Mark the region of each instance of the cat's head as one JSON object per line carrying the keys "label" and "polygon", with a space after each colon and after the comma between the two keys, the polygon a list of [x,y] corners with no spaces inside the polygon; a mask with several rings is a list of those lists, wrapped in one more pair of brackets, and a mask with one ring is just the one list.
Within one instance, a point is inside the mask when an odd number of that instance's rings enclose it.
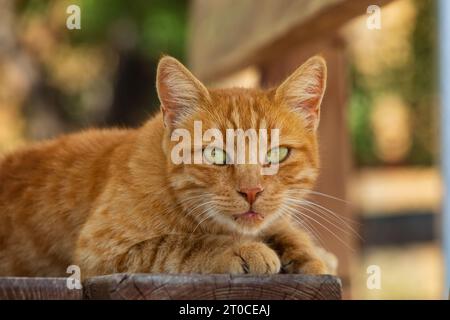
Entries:
{"label": "cat's head", "polygon": [[[168,163],[170,182],[179,204],[187,214],[197,221],[201,228],[215,224],[242,233],[255,234],[283,215],[289,216],[294,213],[305,193],[312,188],[318,173],[317,129],[319,121],[320,107],[326,84],[326,64],[322,58],[317,56],[310,59],[300,67],[277,88],[265,91],[254,89],[235,88],[225,89],[208,89],[174,58],[163,57],[158,65],[157,84],[166,133],[164,145]],[[241,141],[236,135],[247,133]],[[229,139],[233,133],[235,138],[232,144]]]}

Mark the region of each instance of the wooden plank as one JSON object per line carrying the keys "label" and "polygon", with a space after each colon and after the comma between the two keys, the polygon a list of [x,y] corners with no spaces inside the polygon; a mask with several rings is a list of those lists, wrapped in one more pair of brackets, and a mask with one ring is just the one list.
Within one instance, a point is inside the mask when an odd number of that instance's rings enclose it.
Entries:
{"label": "wooden plank", "polygon": [[81,300],[83,296],[82,290],[71,290],[67,288],[67,278],[38,278],[16,277],[0,277],[0,300]]}
{"label": "wooden plank", "polygon": [[297,275],[277,275],[265,276],[243,275],[236,276],[230,275],[147,274],[114,274],[87,279],[84,283],[83,290],[68,290],[66,284],[66,278],[42,278],[4,277],[0,278],[0,300],[71,300],[92,299],[121,300],[228,300],[234,299],[261,300],[336,300],[341,299],[341,284],[339,279],[330,275],[319,276]]}
{"label": "wooden plank", "polygon": [[359,169],[357,173],[352,176],[351,182],[349,188],[351,202],[355,204],[362,213],[366,216],[377,216],[381,213],[384,215],[392,215],[403,214],[406,212],[413,213],[432,212],[437,214],[440,213],[444,190],[442,184],[442,178],[438,168],[432,167],[403,166],[401,167],[389,167],[367,168]]}
{"label": "wooden plank", "polygon": [[439,229],[435,226],[439,226],[439,218],[435,213],[424,211],[407,211],[393,215],[378,214],[378,216],[374,214],[370,216],[364,216],[361,222],[362,226],[361,234],[364,239],[362,245],[366,251],[369,248],[379,248],[382,246],[393,246],[397,247],[423,243],[434,243],[439,241]]}
{"label": "wooden plank", "polygon": [[234,299],[239,300],[320,300],[341,299],[341,287],[340,280],[334,276],[284,275],[259,276],[249,275],[230,275],[166,274],[117,274],[97,277],[86,280],[84,284],[86,299],[139,300],[228,300]]}
{"label": "wooden plank", "polygon": [[214,81],[253,64],[258,64],[284,54],[294,45],[303,44],[319,39],[335,31],[350,19],[359,15],[364,15],[369,5],[384,5],[391,0],[282,0],[278,1],[268,0],[248,0],[244,1],[226,0],[218,1],[194,0],[191,9],[188,61],[192,70],[202,81]]}

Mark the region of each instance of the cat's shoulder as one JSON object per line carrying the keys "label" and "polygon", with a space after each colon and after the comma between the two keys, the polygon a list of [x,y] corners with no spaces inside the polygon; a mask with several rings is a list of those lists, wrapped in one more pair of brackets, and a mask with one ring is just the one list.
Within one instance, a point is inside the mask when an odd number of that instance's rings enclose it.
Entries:
{"label": "cat's shoulder", "polygon": [[136,135],[136,129],[123,129],[114,128],[110,129],[88,129],[73,133],[61,135],[55,138],[41,141],[33,142],[14,150],[0,156],[0,167],[3,165],[21,162],[37,161],[43,158],[48,158],[52,156],[59,157],[71,154],[74,155],[86,156],[107,149],[113,149],[120,145],[126,144],[134,139]]}

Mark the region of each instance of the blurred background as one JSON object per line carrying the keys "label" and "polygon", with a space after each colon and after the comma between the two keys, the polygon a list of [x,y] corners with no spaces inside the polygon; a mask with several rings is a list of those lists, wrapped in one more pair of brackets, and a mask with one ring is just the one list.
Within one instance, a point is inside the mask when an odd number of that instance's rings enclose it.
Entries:
{"label": "blurred background", "polygon": [[[341,216],[347,222],[340,225],[325,219],[317,227],[321,244],[338,255],[340,262],[339,274],[343,281],[346,297],[365,299],[425,299],[442,298],[445,290],[441,206],[443,191],[439,163],[440,156],[437,4],[435,0],[352,1],[346,0],[274,0],[164,1],[74,0],[24,1],[0,0],[0,153],[5,153],[27,143],[92,126],[137,127],[160,108],[155,91],[155,67],[162,54],[169,54],[184,62],[202,80],[211,86],[256,86],[267,87],[275,85],[310,56],[319,53],[326,57],[329,67],[329,82],[322,109],[321,129],[322,174],[316,190],[335,198],[319,195],[313,199],[322,207],[322,215],[330,211]],[[81,10],[81,29],[66,28],[67,6],[77,4]],[[366,284],[368,276],[367,268],[372,265],[380,266],[381,289],[369,289]],[[380,5],[380,28],[369,28],[367,20],[374,17],[374,11],[367,12],[368,5]]]}

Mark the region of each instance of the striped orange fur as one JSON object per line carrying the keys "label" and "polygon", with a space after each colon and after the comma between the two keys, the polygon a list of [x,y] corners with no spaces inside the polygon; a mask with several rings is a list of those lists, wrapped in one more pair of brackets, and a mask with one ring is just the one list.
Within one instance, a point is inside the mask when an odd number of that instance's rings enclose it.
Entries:
{"label": "striped orange fur", "polygon": [[[163,57],[158,68],[157,88],[163,109],[137,130],[89,130],[38,143],[4,156],[0,161],[0,276],[62,276],[70,264],[80,265],[82,277],[119,272],[276,273],[282,270],[292,273],[326,273],[327,269],[308,233],[296,224],[286,206],[286,193],[294,194],[300,200],[315,183],[319,165],[316,129],[319,117],[320,103],[325,89],[326,65],[321,57],[312,57],[277,88],[266,91],[240,88],[224,89],[208,89],[174,58]],[[193,120],[202,120],[204,129],[217,128],[224,132],[227,128],[280,128],[280,144],[290,149],[289,154],[276,175],[261,175],[258,164],[238,165],[174,164],[169,155],[175,143],[169,139],[174,128],[182,127],[192,131]],[[260,188],[251,204],[241,190]],[[250,210],[257,213],[258,219],[240,215]]]}

